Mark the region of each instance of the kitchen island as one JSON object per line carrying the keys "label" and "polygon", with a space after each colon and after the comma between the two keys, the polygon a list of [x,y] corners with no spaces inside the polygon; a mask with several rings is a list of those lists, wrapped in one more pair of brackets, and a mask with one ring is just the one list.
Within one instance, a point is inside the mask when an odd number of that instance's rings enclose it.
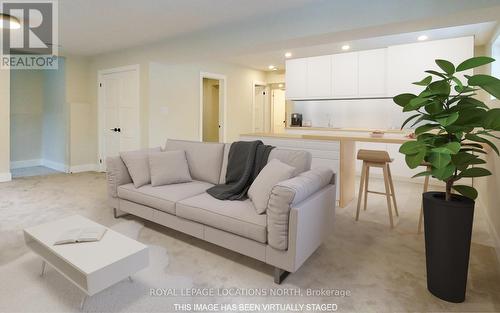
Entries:
{"label": "kitchen island", "polygon": [[[313,129],[287,128],[285,133],[249,133],[240,135],[240,140],[261,140],[267,144],[273,145],[277,147],[291,149],[303,149],[311,152],[312,156],[312,167],[325,166],[332,168],[336,172],[337,194],[337,198],[340,207],[345,207],[352,201],[355,195],[356,159],[356,154],[357,148],[371,148],[371,146],[363,146],[364,143],[374,145],[386,144],[392,157],[399,157],[400,162],[402,157],[397,151],[402,143],[406,142],[413,139],[406,137],[407,133],[400,131],[388,131],[381,136],[377,137],[372,136],[368,130],[350,129]],[[407,170],[401,164],[401,170]],[[411,175],[403,175],[411,178]]]}

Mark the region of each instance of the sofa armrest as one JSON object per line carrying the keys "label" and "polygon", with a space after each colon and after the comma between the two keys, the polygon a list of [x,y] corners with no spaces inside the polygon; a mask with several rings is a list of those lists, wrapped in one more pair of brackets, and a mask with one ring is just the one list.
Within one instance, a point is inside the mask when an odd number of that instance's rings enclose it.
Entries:
{"label": "sofa armrest", "polygon": [[315,194],[334,181],[333,176],[333,171],[328,168],[315,168],[288,180],[279,183],[274,186],[268,203],[267,214],[268,244],[275,249],[284,250],[288,247],[290,212],[292,207],[299,207],[297,205]]}
{"label": "sofa armrest", "polygon": [[117,198],[117,188],[122,185],[132,183],[132,180],[126,166],[119,155],[115,157],[110,157],[106,158],[106,163],[107,171],[106,173],[108,189],[108,195],[113,198]]}

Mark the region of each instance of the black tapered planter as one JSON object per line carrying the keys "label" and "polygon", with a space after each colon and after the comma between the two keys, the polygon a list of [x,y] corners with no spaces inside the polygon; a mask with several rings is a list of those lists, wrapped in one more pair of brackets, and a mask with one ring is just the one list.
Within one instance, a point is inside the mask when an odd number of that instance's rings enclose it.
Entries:
{"label": "black tapered planter", "polygon": [[428,290],[437,297],[450,302],[459,303],[465,300],[471,238],[475,201],[460,195],[452,195],[452,201],[445,201],[445,192],[425,192],[423,196],[426,260]]}

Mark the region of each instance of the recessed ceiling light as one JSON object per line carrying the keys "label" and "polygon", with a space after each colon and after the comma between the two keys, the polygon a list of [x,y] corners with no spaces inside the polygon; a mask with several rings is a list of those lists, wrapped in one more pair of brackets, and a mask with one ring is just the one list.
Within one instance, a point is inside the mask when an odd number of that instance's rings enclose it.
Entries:
{"label": "recessed ceiling light", "polygon": [[350,49],[350,46],[348,45],[344,45],[340,48],[345,51],[346,51]]}
{"label": "recessed ceiling light", "polygon": [[292,53],[290,52],[286,52],[285,55],[286,58],[288,58],[292,57]]}
{"label": "recessed ceiling light", "polygon": [[277,68],[273,65],[269,65],[268,68],[270,70],[274,70]]}
{"label": "recessed ceiling light", "polygon": [[424,41],[428,39],[428,36],[426,35],[421,35],[416,39],[419,41]]}
{"label": "recessed ceiling light", "polygon": [[19,29],[21,26],[19,21],[20,20],[15,17],[7,14],[0,13],[0,28],[15,29]]}

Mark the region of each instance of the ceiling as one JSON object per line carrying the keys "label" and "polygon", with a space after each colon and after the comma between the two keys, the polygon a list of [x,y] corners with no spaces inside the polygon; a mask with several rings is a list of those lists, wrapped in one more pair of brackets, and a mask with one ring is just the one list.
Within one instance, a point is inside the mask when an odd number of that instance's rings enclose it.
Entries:
{"label": "ceiling", "polygon": [[270,1],[262,0],[243,1],[227,0],[59,0],[59,35],[62,48],[67,54],[94,55],[135,46],[156,42],[181,35],[261,16],[306,5],[315,0],[274,0]]}
{"label": "ceiling", "polygon": [[345,40],[319,45],[314,45],[300,46],[288,49],[280,49],[258,53],[244,55],[240,55],[230,58],[231,62],[244,65],[253,68],[269,72],[268,65],[274,65],[278,71],[284,69],[286,59],[284,55],[287,52],[292,52],[292,58],[296,58],[325,55],[345,52],[340,48],[344,45],[350,45],[349,51],[354,51],[383,48],[393,45],[403,44],[417,42],[417,38],[422,35],[428,36],[428,40],[435,40],[458,37],[469,36],[474,36],[475,40],[475,46],[485,45],[491,37],[497,25],[497,21],[481,23],[451,27],[425,30],[413,32],[391,35],[366,38],[355,40]]}
{"label": "ceiling", "polygon": [[337,52],[340,43],[349,42],[354,49],[375,48],[392,44],[413,41],[416,34],[426,31],[431,39],[462,35],[474,35],[478,38],[486,38],[493,27],[494,22],[500,18],[500,0],[376,0],[150,0],[59,0],[59,37],[60,53],[67,55],[97,56],[115,52],[128,54],[140,51],[153,61],[164,62],[192,62],[211,59],[236,63],[263,70],[270,64],[280,65],[284,63],[283,52],[291,50],[295,57]]}

